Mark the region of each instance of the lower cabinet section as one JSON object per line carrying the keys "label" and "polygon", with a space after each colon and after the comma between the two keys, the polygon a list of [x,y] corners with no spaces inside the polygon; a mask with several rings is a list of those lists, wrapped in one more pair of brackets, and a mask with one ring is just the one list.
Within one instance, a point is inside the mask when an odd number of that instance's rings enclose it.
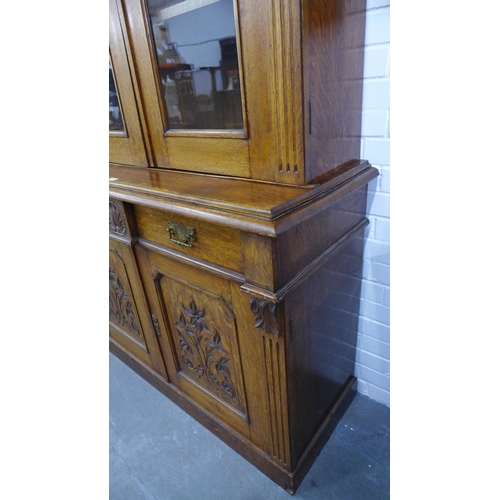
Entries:
{"label": "lower cabinet section", "polygon": [[[356,392],[354,372],[362,262],[366,217],[366,183],[374,177],[373,169],[357,167],[351,178],[316,191],[302,192],[296,202],[293,198],[265,216],[267,212],[252,205],[240,208],[239,215],[225,203],[203,208],[177,194],[173,203],[167,190],[151,195],[162,179],[153,175],[150,185],[144,180],[141,190],[134,191],[127,184],[110,203],[110,349],[137,372],[288,492],[294,493]],[[244,199],[253,200],[254,192],[250,184]]]}
{"label": "lower cabinet section", "polygon": [[[248,293],[238,274],[226,276],[198,268],[169,254],[170,250],[151,250],[138,243],[132,247],[110,240],[110,330],[113,341],[112,350],[142,375],[281,486],[291,492],[295,490],[354,394],[355,380],[353,376],[356,335],[356,295],[359,291],[359,279],[350,275],[360,263],[362,236],[351,238],[343,250],[332,251],[322,264],[294,286],[283,300]],[[140,314],[139,310],[148,310],[148,315]],[[350,309],[343,309],[347,299]]]}

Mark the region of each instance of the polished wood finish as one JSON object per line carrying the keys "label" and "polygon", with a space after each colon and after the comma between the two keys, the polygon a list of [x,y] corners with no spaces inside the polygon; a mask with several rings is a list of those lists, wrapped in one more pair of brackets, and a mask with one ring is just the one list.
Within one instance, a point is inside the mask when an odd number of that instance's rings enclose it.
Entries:
{"label": "polished wood finish", "polygon": [[132,247],[134,240],[135,225],[131,218],[127,219],[127,211],[121,202],[110,199],[109,210],[110,231],[109,248],[109,325],[110,337],[125,349],[160,374],[165,375],[165,369],[159,351],[155,336],[153,320],[149,314],[147,304]]}
{"label": "polished wood finish", "polygon": [[[290,388],[289,386],[291,445],[293,461],[292,468],[296,466],[332,407],[332,395],[340,393],[354,371],[361,278],[363,231],[360,231],[333,251],[306,279],[287,294],[285,299],[288,334],[292,337],[287,346]],[[304,297],[318,297],[321,290],[321,299],[304,300]]]}
{"label": "polished wood finish", "polygon": [[358,157],[360,148],[364,32],[364,0],[354,2],[317,0],[234,0],[241,74],[244,127],[241,131],[170,130],[161,95],[161,84],[145,0],[117,0],[123,7],[123,24],[137,85],[136,94],[148,133],[148,142],[151,146],[154,167],[227,175],[304,186],[320,175]]}
{"label": "polished wood finish", "polygon": [[[137,205],[135,209],[135,220],[137,221],[139,237],[175,251],[189,255],[195,258],[215,264],[237,272],[243,272],[243,261],[241,253],[241,237],[240,232],[234,229],[201,221],[195,218],[187,217],[166,211],[148,208]],[[169,221],[181,224],[192,229],[196,239],[192,242],[190,246],[186,246],[170,235],[168,229]]]}
{"label": "polished wood finish", "polygon": [[[275,481],[291,492],[296,488],[338,419],[355,387],[354,366],[362,248],[364,238],[367,184],[376,177],[377,171],[366,162],[357,161],[345,167],[342,175],[307,189],[227,178],[206,179],[204,184],[202,176],[165,171],[150,171],[113,166],[109,172],[119,180],[110,182],[110,192],[114,203],[121,203],[131,239],[149,314],[157,319],[159,330],[154,340],[166,373],[154,379],[176,402],[181,394],[184,408],[198,419],[201,406],[205,424]],[[166,228],[172,219],[196,230],[196,240],[189,246],[173,243]],[[153,370],[157,371],[122,342],[119,349]],[[119,219],[113,217],[113,227],[120,228]]]}
{"label": "polished wood finish", "polygon": [[136,110],[142,133],[144,161],[118,159],[110,147],[110,349],[133,369],[290,493],[294,493],[357,390],[354,372],[363,246],[367,224],[366,211],[368,185],[379,174],[367,161],[357,159],[360,146],[361,87],[363,56],[364,2],[313,0],[234,0],[244,111],[243,130],[170,130],[163,106],[145,0],[117,0],[113,19],[120,21],[122,39],[112,36],[113,52],[120,43],[128,62],[118,72],[128,74],[132,95],[120,92],[120,100]]}
{"label": "polished wood finish", "polygon": [[363,82],[365,15],[365,0],[334,1],[314,0],[303,1],[304,30],[303,35],[303,45],[305,66],[304,70],[305,148],[305,161],[308,166],[306,177],[306,183],[357,156],[360,149],[362,93]]}
{"label": "polished wood finish", "polygon": [[160,320],[161,333],[158,338],[166,365],[170,383],[243,435],[248,438],[248,415],[245,390],[243,382],[235,314],[230,281],[185,264],[173,261],[159,253],[147,251],[140,260],[143,279],[150,302],[150,306]]}
{"label": "polished wood finish", "polygon": [[127,56],[126,44],[128,39],[124,36],[123,28],[119,11],[121,5],[116,3],[116,0],[109,0],[109,29],[110,41],[109,45],[110,55],[110,61],[113,68],[113,73],[120,101],[120,107],[126,131],[120,132],[110,132],[109,143],[109,154],[110,162],[141,166],[145,167],[149,165],[147,144],[144,139],[140,114],[141,110],[137,105],[135,96],[131,70]]}

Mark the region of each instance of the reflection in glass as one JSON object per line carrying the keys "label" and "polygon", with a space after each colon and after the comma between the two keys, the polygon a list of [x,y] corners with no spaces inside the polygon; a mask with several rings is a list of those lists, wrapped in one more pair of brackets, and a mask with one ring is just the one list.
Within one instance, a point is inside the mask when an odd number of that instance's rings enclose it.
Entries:
{"label": "reflection in glass", "polygon": [[148,0],[149,11],[162,86],[163,100],[168,114],[169,129],[242,129],[243,125],[233,0]]}
{"label": "reflection in glass", "polygon": [[124,126],[119,105],[118,96],[115,83],[113,74],[111,64],[109,64],[109,131],[124,131]]}

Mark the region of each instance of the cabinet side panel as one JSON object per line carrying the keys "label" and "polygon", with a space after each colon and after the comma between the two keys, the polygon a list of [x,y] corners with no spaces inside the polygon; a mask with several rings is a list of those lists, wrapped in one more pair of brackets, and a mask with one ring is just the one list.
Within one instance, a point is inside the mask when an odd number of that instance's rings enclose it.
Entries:
{"label": "cabinet side panel", "polygon": [[346,233],[364,219],[366,208],[366,197],[367,187],[364,186],[339,201],[311,218],[299,223],[295,226],[281,235],[278,240],[278,251],[280,256],[278,274],[278,287],[283,285],[310,262],[335,243]]}
{"label": "cabinet side panel", "polygon": [[344,385],[354,373],[359,307],[359,296],[361,284],[362,254],[364,239],[364,231],[360,231],[328,257],[320,268],[310,275],[308,279],[290,293],[286,299],[287,316],[289,325],[287,356],[291,436],[292,440],[292,467],[294,468],[318,430],[341,395]]}
{"label": "cabinet side panel", "polygon": [[360,151],[362,93],[362,85],[364,58],[365,15],[366,4],[365,0],[355,0],[347,2],[339,0],[306,0],[303,5],[303,39],[305,104],[304,109],[306,176],[308,182],[335,167],[349,160],[358,158]]}

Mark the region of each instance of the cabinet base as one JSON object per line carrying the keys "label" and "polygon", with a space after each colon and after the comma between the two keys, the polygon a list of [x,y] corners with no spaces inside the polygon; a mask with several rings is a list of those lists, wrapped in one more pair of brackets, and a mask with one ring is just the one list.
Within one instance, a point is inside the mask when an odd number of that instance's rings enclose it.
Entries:
{"label": "cabinet base", "polygon": [[272,480],[288,492],[293,495],[297,489],[348,407],[356,393],[357,379],[353,376],[347,380],[338,398],[301,458],[296,468],[293,472],[288,471],[278,465],[265,453],[196,403],[188,398],[175,387],[134,356],[126,351],[111,338],[109,344],[110,351],[140,376],[215,435]]}

